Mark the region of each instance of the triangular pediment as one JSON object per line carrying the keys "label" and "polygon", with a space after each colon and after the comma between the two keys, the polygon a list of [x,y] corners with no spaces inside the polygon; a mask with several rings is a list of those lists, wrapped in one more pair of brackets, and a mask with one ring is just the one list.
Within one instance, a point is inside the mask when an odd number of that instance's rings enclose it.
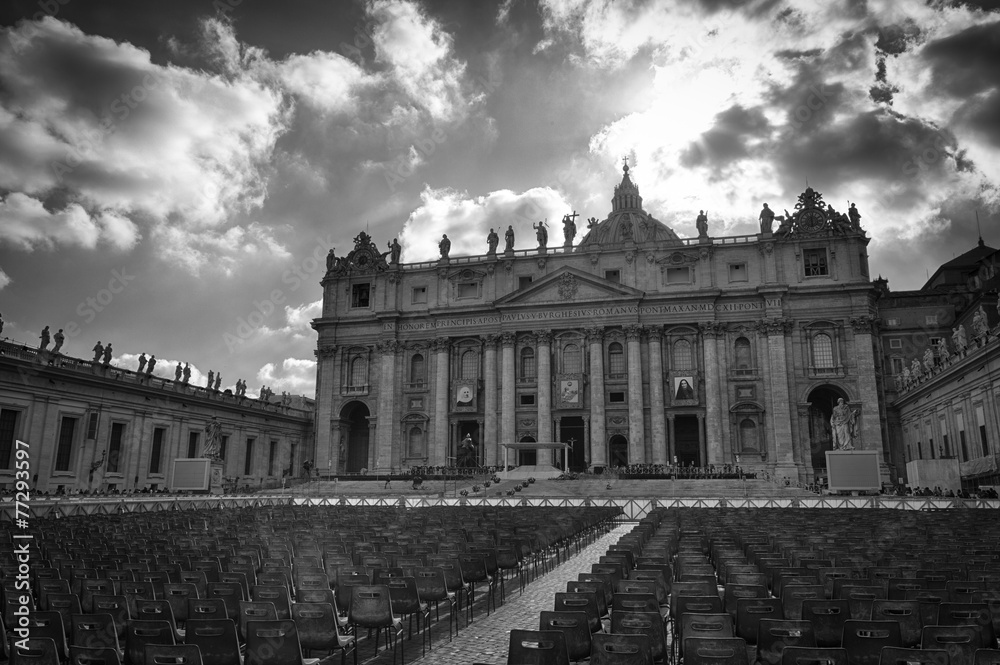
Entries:
{"label": "triangular pediment", "polygon": [[545,276],[526,287],[502,297],[494,302],[497,307],[529,305],[537,305],[568,304],[599,301],[639,299],[645,297],[645,292],[622,284],[609,281],[571,267],[563,267],[551,274]]}

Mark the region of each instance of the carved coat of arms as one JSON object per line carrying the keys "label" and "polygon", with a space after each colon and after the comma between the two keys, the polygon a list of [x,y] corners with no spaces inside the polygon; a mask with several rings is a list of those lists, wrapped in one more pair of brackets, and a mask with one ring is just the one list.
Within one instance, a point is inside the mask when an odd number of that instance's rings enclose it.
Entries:
{"label": "carved coat of arms", "polygon": [[560,277],[558,291],[559,297],[563,300],[569,300],[574,298],[577,293],[579,285],[576,276],[571,273],[565,273]]}

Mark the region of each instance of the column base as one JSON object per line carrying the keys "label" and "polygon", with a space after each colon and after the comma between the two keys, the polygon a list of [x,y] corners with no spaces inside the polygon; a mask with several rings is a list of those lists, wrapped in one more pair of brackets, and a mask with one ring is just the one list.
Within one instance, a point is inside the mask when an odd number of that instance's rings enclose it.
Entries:
{"label": "column base", "polygon": [[224,493],[223,469],[224,465],[222,461],[212,461],[210,465],[209,490],[209,494],[216,495],[220,495]]}

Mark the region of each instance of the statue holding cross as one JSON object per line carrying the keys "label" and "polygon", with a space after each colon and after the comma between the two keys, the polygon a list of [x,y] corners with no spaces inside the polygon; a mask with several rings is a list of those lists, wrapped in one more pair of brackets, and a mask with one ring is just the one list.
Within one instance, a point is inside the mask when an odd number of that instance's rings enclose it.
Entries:
{"label": "statue holding cross", "polygon": [[577,230],[575,222],[575,218],[579,216],[575,209],[572,214],[564,215],[562,222],[564,227],[564,245],[567,247],[572,246]]}

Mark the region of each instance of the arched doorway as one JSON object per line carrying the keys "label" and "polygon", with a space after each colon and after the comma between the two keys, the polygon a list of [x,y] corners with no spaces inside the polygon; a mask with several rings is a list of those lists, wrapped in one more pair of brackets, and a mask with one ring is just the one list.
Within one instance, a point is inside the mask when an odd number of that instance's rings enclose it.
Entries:
{"label": "arched doorway", "polygon": [[628,442],[627,438],[621,435],[613,435],[609,442],[609,463],[611,467],[622,466],[628,466]]}
{"label": "arched doorway", "polygon": [[355,401],[345,405],[341,412],[341,417],[347,424],[346,447],[346,463],[344,468],[347,473],[357,473],[369,466],[369,424],[368,419],[370,412],[368,408],[364,403]]}
{"label": "arched doorway", "polygon": [[808,427],[810,442],[811,464],[814,470],[818,472],[826,469],[826,458],[825,453],[833,449],[830,421],[833,409],[839,398],[849,398],[841,389],[830,385],[823,385],[812,390],[806,398],[810,404],[808,412]]}
{"label": "arched doorway", "polygon": [[[537,450],[533,449],[519,449],[517,457],[517,466],[535,466],[537,463]],[[523,443],[532,443],[537,442],[535,438],[531,436],[523,436],[519,441]]]}

